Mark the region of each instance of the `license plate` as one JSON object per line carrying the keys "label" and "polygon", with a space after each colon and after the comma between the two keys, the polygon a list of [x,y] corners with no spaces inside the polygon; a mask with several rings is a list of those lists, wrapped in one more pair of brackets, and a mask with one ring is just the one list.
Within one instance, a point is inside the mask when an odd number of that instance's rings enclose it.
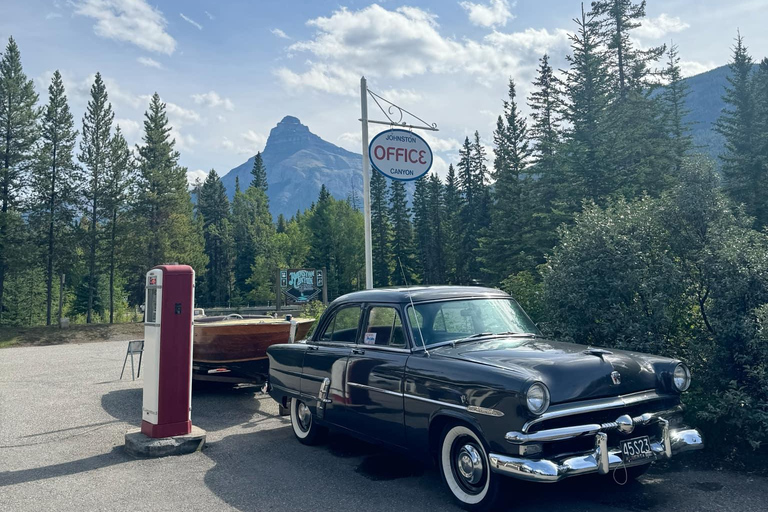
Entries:
{"label": "license plate", "polygon": [[651,449],[649,438],[648,436],[644,436],[620,441],[620,447],[624,458],[624,462],[628,462],[652,457],[653,453]]}

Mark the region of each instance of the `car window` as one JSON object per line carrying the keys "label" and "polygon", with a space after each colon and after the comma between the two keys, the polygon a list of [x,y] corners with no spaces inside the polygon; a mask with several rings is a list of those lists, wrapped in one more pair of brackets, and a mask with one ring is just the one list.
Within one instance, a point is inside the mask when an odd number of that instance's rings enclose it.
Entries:
{"label": "car window", "polygon": [[357,306],[349,306],[338,309],[326,326],[319,338],[322,341],[329,341],[355,343],[357,338],[358,329],[361,312],[361,307]]}
{"label": "car window", "polygon": [[378,306],[370,308],[366,325],[366,330],[362,342],[369,345],[386,346],[397,348],[405,348],[406,344],[405,337],[400,316],[396,309],[392,307]]}
{"label": "car window", "polygon": [[410,324],[417,347],[423,345],[427,346],[439,343],[464,339],[471,335],[485,333],[495,334],[508,333],[523,333],[540,334],[539,330],[516,302],[509,298],[471,299],[418,303],[414,306],[407,306],[407,312]]}

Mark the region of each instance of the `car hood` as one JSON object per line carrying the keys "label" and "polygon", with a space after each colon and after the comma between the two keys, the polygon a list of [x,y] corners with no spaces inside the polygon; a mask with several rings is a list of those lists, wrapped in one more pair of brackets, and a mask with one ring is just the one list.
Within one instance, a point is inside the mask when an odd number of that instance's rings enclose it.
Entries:
{"label": "car hood", "polygon": [[[552,404],[570,401],[621,395],[634,392],[658,388],[660,375],[674,366],[674,360],[639,353],[608,349],[602,351],[583,345],[553,341],[537,338],[513,338],[494,338],[443,346],[430,351],[432,353],[509,370],[518,378],[522,375],[527,375],[529,381],[540,380],[549,387]],[[610,375],[615,371],[620,372],[620,383],[616,385]]]}

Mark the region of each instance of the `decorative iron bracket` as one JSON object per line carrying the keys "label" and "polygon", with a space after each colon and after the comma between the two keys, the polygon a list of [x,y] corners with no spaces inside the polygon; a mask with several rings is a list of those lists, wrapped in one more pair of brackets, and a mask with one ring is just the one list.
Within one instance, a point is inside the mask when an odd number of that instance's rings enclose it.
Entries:
{"label": "decorative iron bracket", "polygon": [[[407,110],[401,107],[366,88],[367,92],[387,119],[389,121],[380,121],[368,119],[369,123],[379,124],[394,127],[406,128],[410,130],[416,129],[434,131],[439,131],[435,123],[428,123],[419,117]],[[406,115],[422,124],[410,124],[403,121]]]}

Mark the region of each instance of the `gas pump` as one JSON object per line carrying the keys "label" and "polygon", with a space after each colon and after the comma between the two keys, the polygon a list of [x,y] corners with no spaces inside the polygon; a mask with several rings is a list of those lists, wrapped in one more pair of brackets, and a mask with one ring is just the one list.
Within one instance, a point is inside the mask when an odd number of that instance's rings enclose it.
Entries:
{"label": "gas pump", "polygon": [[194,270],[188,265],[162,265],[151,269],[146,275],[144,354],[145,364],[141,432],[151,438],[163,438],[190,434],[192,427],[190,416],[191,407],[192,347],[193,334]]}

